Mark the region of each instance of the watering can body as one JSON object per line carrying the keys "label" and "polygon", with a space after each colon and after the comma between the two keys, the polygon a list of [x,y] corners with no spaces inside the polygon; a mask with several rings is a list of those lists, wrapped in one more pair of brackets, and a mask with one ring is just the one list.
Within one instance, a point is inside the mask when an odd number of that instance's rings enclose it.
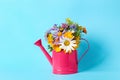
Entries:
{"label": "watering can body", "polygon": [[52,51],[52,59],[53,65],[52,63],[53,69],[53,73],[56,74],[68,74],[77,73],[78,69],[78,65],[77,52],[75,49],[74,51],[71,52],[73,53],[68,54],[70,53],[66,53],[63,51],[58,52]]}
{"label": "watering can body", "polygon": [[42,44],[41,39],[37,41],[36,40],[35,45],[39,46],[42,51],[52,66],[53,68],[53,73],[56,74],[71,74],[79,72],[78,71],[78,61],[80,60],[81,60],[84,55],[86,54],[89,48],[89,44],[88,46],[88,49],[86,51],[81,57],[79,60],[78,60],[77,55],[77,50],[74,50],[70,53],[66,53],[63,51],[57,52],[53,50],[52,53],[52,58],[47,51],[45,49]]}

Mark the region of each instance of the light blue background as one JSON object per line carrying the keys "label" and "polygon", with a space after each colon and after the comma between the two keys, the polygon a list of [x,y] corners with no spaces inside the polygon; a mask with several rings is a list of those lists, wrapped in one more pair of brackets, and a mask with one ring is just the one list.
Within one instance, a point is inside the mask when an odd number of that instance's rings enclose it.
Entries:
{"label": "light blue background", "polygon": [[[120,19],[120,1],[118,0],[0,0],[0,80],[112,80],[114,79],[119,80],[120,78],[119,73],[120,75]],[[88,31],[88,34],[83,36],[84,38],[88,39],[88,40],[90,44],[90,49],[88,53],[79,64],[79,73],[70,75],[56,75],[52,74],[52,68],[43,54],[39,48],[34,45],[34,42],[40,38],[42,38],[44,46],[47,50],[47,43],[44,38],[44,34],[54,23],[58,23],[59,24],[63,22],[64,22],[66,17],[69,17],[74,21],[86,27]],[[82,41],[81,44],[81,48],[78,49],[79,55],[84,51],[86,47],[86,43]]]}

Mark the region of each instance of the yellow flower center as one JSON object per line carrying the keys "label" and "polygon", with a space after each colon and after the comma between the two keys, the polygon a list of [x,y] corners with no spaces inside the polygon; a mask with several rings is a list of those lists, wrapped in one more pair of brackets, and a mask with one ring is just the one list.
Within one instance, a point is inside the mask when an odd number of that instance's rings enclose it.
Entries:
{"label": "yellow flower center", "polygon": [[65,46],[69,46],[70,44],[71,43],[67,40],[65,40],[64,44]]}
{"label": "yellow flower center", "polygon": [[58,32],[58,36],[61,36],[62,34],[62,32]]}

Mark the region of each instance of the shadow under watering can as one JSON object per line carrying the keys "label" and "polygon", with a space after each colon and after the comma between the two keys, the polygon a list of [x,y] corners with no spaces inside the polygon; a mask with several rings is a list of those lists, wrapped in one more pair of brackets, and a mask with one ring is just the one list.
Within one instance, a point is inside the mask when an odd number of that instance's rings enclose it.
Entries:
{"label": "shadow under watering can", "polygon": [[40,48],[48,60],[51,65],[52,65],[53,69],[53,73],[56,74],[71,74],[79,72],[78,71],[78,64],[82,59],[88,51],[89,49],[89,43],[86,39],[82,38],[80,39],[83,40],[87,42],[88,46],[84,53],[83,53],[79,59],[78,60],[78,55],[77,50],[72,51],[72,53],[71,54],[67,53],[66,53],[63,51],[57,52],[53,50],[52,53],[52,58],[47,51],[45,49],[42,44],[42,43],[41,39],[35,42],[35,45],[40,47]]}

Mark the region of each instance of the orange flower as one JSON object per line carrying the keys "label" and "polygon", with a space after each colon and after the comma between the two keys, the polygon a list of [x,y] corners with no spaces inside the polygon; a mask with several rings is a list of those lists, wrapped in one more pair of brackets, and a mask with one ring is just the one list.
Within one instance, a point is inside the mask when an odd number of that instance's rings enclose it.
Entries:
{"label": "orange flower", "polygon": [[86,35],[87,33],[87,32],[86,28],[83,28],[83,31]]}

